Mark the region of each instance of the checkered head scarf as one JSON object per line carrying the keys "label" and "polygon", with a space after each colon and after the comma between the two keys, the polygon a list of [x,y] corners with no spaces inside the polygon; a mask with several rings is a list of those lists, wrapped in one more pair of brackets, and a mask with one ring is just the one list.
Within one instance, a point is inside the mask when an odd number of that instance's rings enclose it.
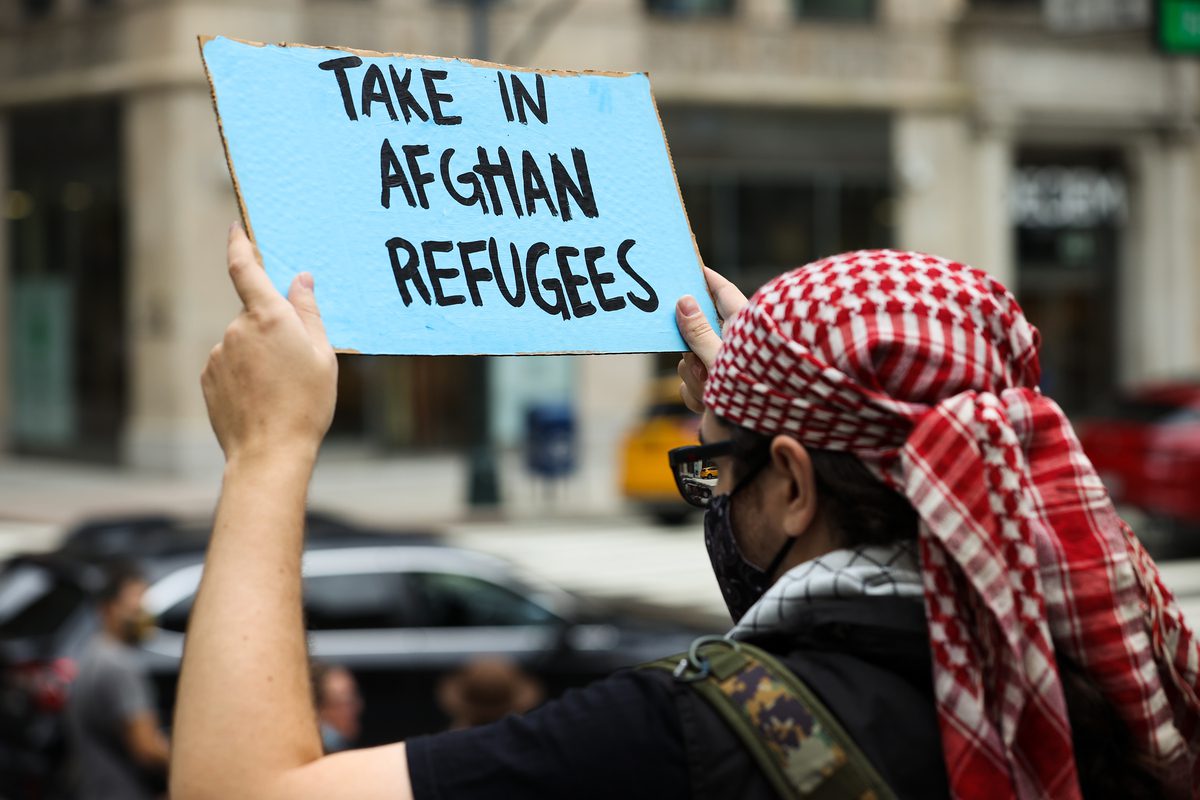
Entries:
{"label": "checkered head scarf", "polygon": [[1071,798],[1080,796],[1068,717],[1055,652],[1077,663],[1125,721],[1143,758],[1155,766],[1169,796],[1189,797],[1196,782],[1200,650],[1155,565],[1117,513],[1061,409],[1039,391],[1038,335],[1006,288],[982,271],[929,255],[885,250],[852,252],[818,261],[769,281],[728,324],[705,390],[705,405],[719,417],[763,434],[790,433],[808,447],[850,452],[912,503],[920,518],[918,544],[944,756],[953,795],[960,798]]}

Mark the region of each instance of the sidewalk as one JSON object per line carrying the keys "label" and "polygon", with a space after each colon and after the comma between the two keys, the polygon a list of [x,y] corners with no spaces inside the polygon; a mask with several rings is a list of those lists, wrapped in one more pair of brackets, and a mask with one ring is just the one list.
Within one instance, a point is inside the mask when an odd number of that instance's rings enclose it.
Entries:
{"label": "sidewalk", "polygon": [[[414,529],[441,532],[448,523],[541,520],[617,520],[626,515],[615,490],[614,464],[597,463],[552,493],[529,477],[518,455],[503,455],[498,468],[505,503],[501,508],[478,511],[467,505],[468,467],[465,456],[455,453],[427,453],[383,456],[354,448],[326,448],[316,469],[309,494],[309,508],[369,526],[395,530]],[[17,549],[50,549],[69,526],[89,518],[159,513],[184,517],[209,517],[220,493],[220,469],[201,475],[175,476],[114,466],[0,456],[0,557]]]}
{"label": "sidewalk", "polygon": [[[219,492],[221,475],[171,476],[111,466],[31,459],[8,458],[0,460],[0,555],[15,549],[41,549],[52,547],[65,528],[86,518],[161,513],[186,517],[204,517],[212,514]],[[368,458],[334,454],[319,463],[310,492],[310,507],[366,524],[393,528],[426,527],[467,517],[465,464],[455,455],[423,455],[418,458]]]}

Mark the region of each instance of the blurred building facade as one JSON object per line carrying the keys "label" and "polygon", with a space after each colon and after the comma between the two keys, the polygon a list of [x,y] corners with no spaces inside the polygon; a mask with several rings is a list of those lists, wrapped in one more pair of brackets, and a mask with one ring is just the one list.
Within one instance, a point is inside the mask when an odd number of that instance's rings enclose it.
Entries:
{"label": "blurred building facade", "polygon": [[[0,241],[0,445],[11,454],[49,455],[176,472],[211,470],[218,462],[196,376],[237,306],[223,269],[224,230],[237,215],[194,38],[201,33],[451,56],[472,55],[483,23],[492,61],[553,68],[649,71],[692,225],[704,260],[749,289],[792,265],[850,248],[888,246],[928,250],[988,269],[1014,288],[1045,336],[1045,389],[1076,414],[1097,409],[1122,386],[1200,372],[1200,72],[1195,61],[1161,55],[1150,40],[1151,2],[902,0],[409,0],[13,0],[0,5],[0,196],[6,216]],[[503,459],[502,484],[510,500],[525,412],[533,403],[565,403],[576,411],[580,461],[571,488],[576,508],[605,508],[615,501],[614,453],[652,375],[674,367],[672,357],[608,356],[540,359],[345,358],[335,439],[393,453],[461,452],[472,444],[481,407]],[[489,401],[476,390],[486,369]]]}

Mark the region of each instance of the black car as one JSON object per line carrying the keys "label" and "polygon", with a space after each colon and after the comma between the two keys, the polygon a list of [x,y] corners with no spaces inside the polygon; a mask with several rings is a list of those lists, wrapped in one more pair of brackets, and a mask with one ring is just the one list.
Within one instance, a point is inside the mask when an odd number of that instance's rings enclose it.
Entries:
{"label": "black car", "polygon": [[[350,668],[364,699],[361,745],[377,744],[442,729],[449,723],[435,702],[439,678],[478,654],[499,654],[511,658],[542,681],[549,697],[622,668],[685,649],[700,630],[590,603],[518,571],[504,559],[439,543],[437,536],[370,532],[320,516],[310,521],[304,560],[305,610],[312,656]],[[73,674],[73,664],[97,626],[89,598],[99,585],[98,561],[132,554],[151,583],[144,603],[158,617],[158,629],[139,647],[157,686],[163,722],[169,725],[187,620],[202,571],[207,528],[163,518],[151,522],[117,532],[118,522],[81,527],[52,555],[14,559],[0,571],[0,681],[17,700],[0,708],[0,760],[18,754],[30,763],[21,769],[38,776],[57,763],[61,746],[58,716]]]}

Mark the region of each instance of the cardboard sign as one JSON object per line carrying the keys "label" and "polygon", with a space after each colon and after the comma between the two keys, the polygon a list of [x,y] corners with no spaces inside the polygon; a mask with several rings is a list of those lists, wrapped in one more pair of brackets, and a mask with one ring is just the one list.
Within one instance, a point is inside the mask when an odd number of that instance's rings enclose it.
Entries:
{"label": "cardboard sign", "polygon": [[685,293],[697,297],[710,321],[716,321],[646,75],[522,70],[477,62],[289,45],[273,46],[203,37],[200,45],[242,214],[275,285],[283,292],[297,272],[311,271],[330,340],[338,349],[366,353],[419,354],[503,354],[679,351],[685,349],[674,320],[674,302]]}

